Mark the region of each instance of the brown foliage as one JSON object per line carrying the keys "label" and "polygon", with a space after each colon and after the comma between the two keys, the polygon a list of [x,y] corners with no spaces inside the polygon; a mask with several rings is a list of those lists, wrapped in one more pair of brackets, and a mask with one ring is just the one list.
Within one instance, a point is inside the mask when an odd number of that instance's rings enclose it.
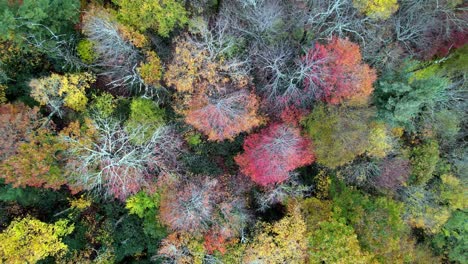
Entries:
{"label": "brown foliage", "polygon": [[38,108],[30,108],[21,103],[19,104],[8,104],[0,105],[0,131],[2,131],[2,135],[0,139],[0,161],[3,160],[16,153],[19,145],[27,140],[27,137],[31,135],[33,130],[39,126],[40,126]]}

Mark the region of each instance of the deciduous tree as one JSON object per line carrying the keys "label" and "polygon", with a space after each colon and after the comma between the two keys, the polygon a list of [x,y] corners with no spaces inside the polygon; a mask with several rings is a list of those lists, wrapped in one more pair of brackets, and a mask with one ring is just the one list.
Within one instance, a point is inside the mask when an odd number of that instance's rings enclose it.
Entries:
{"label": "deciduous tree", "polygon": [[335,37],[326,45],[318,44],[307,52],[303,59],[306,65],[310,65],[310,69],[305,78],[304,83],[305,87],[316,86],[316,97],[321,100],[331,104],[338,104],[346,101],[351,103],[362,104],[366,102],[373,90],[373,83],[376,79],[376,72],[366,64],[362,62],[361,54],[358,45],[346,39],[342,39]]}
{"label": "deciduous tree", "polygon": [[420,228],[427,234],[435,234],[439,232],[441,228],[447,221],[449,219],[452,212],[458,209],[466,208],[466,194],[459,180],[455,177],[451,175],[442,175],[440,180],[434,181],[430,186],[425,188],[421,186],[411,186],[404,189],[400,192],[400,196],[405,204],[405,212],[404,217],[411,227]]}
{"label": "deciduous tree", "polygon": [[403,187],[409,178],[411,169],[410,161],[404,158],[394,157],[390,157],[383,160],[379,166],[380,173],[374,178],[371,181],[379,190],[395,192],[400,188]]}
{"label": "deciduous tree", "polygon": [[411,184],[424,185],[432,178],[438,162],[440,158],[439,155],[439,146],[436,140],[431,140],[413,148],[412,153],[411,161],[412,173]]}
{"label": "deciduous tree", "polygon": [[204,133],[210,140],[221,141],[225,139],[231,140],[241,132],[247,132],[261,124],[263,120],[258,113],[259,105],[256,95],[247,89],[250,79],[246,74],[235,74],[237,65],[225,61],[217,51],[211,51],[202,45],[206,42],[199,43],[197,39],[186,38],[178,41],[175,52],[175,56],[165,75],[166,82],[177,90],[177,97],[180,102],[177,110],[185,115],[185,121]]}
{"label": "deciduous tree", "polygon": [[454,212],[451,217],[446,224],[442,227],[442,231],[440,232],[433,238],[432,243],[437,252],[447,255],[449,260],[452,261],[462,263],[466,261],[466,253],[465,253],[468,249],[465,240],[466,236],[468,236],[468,228],[466,220],[467,216],[467,212],[462,210]]}
{"label": "deciduous tree", "polygon": [[241,132],[248,132],[262,123],[262,118],[258,116],[259,103],[255,94],[251,93],[246,90],[240,90],[227,94],[211,94],[209,95],[203,94],[192,99],[189,103],[189,108],[186,117],[186,122],[206,134],[210,140],[220,141],[226,139],[231,140]]}
{"label": "deciduous tree", "polygon": [[394,13],[398,10],[398,0],[353,0],[353,4],[358,10],[366,15],[371,18],[376,19],[380,19],[384,20],[387,19]]}
{"label": "deciduous tree", "polygon": [[172,166],[182,149],[180,144],[181,140],[177,140],[177,136],[173,136],[174,131],[169,127],[160,127],[151,134],[148,139],[140,144],[134,144],[133,139],[140,137],[142,132],[146,130],[146,126],[142,125],[126,132],[117,120],[95,116],[93,121],[84,133],[69,131],[63,132],[62,137],[65,143],[69,144],[67,168],[70,174],[69,178],[83,185],[88,189],[105,189],[106,193],[123,200],[128,196],[137,192],[144,187],[149,185],[155,175],[150,172],[158,173],[162,170],[173,170]]}
{"label": "deciduous tree", "polygon": [[289,172],[299,167],[311,164],[315,159],[311,141],[302,136],[299,128],[285,124],[275,123],[262,130],[258,133],[249,135],[244,142],[244,153],[238,155],[235,159],[240,168],[241,172],[248,176],[255,182],[260,185],[264,186],[285,181],[289,176]]}
{"label": "deciduous tree", "polygon": [[180,0],[165,0],[161,1],[141,0],[134,1],[130,0],[112,0],[120,7],[119,12],[119,19],[124,22],[142,31],[149,29],[156,30],[161,36],[168,37],[169,33],[177,26],[182,26],[188,22],[187,12]]}
{"label": "deciduous tree", "polygon": [[305,261],[307,246],[306,224],[300,212],[299,208],[296,206],[289,209],[291,211],[284,218],[273,224],[267,224],[263,223],[257,226],[257,230],[254,238],[247,248],[243,259],[244,263],[273,263],[277,264],[284,263],[302,263]]}
{"label": "deciduous tree", "polygon": [[59,138],[45,128],[42,128],[31,132],[32,135],[28,136],[25,141],[19,144],[16,153],[5,160],[0,165],[0,171],[2,176],[8,184],[12,182],[13,186],[22,187],[28,186],[58,189],[63,185],[67,183],[67,181],[63,174],[61,166],[63,156],[62,153],[66,148]]}
{"label": "deciduous tree", "polygon": [[[162,196],[160,209],[161,221],[169,227],[172,231],[186,232],[196,235],[216,235],[225,242],[240,235],[243,229],[249,221],[248,214],[246,208],[246,203],[243,197],[243,190],[234,189],[232,184],[226,181],[236,179],[231,176],[220,177],[220,179],[211,179],[205,176],[191,176],[186,179],[178,179],[167,187]],[[180,191],[172,191],[175,189]]]}
{"label": "deciduous tree", "polygon": [[91,84],[95,81],[95,76],[89,73],[73,74],[60,75],[53,73],[51,76],[38,79],[34,79],[30,81],[29,85],[32,89],[31,96],[42,105],[46,105],[51,108],[52,114],[56,113],[61,114],[63,110],[62,107],[65,106],[77,111],[85,111],[88,99],[86,96],[86,89],[89,89]]}
{"label": "deciduous tree", "polygon": [[[131,101],[130,107],[130,115],[125,125],[125,129],[137,137],[132,139],[136,144],[140,144],[149,139],[158,128],[164,125],[165,112],[164,109],[159,108],[156,103],[149,99],[140,98],[136,98]],[[140,129],[141,126],[147,127],[138,134],[138,135],[131,132],[130,130]]]}
{"label": "deciduous tree", "polygon": [[355,109],[343,107],[317,105],[309,116],[303,121],[307,132],[312,139],[314,143],[315,152],[317,157],[317,162],[331,168],[336,168],[352,161],[356,156],[364,154],[370,147],[369,140],[369,129],[368,124],[373,114],[371,109]]}
{"label": "deciduous tree", "polygon": [[49,256],[59,256],[67,251],[68,247],[62,241],[62,237],[71,233],[74,229],[74,225],[69,225],[67,220],[59,220],[53,224],[48,224],[34,218],[27,216],[26,218],[13,220],[7,228],[0,235],[1,242],[0,245],[0,261],[7,263],[35,263]]}
{"label": "deciduous tree", "polygon": [[189,176],[179,176],[168,181],[168,185],[164,185],[161,197],[160,217],[163,223],[175,232],[167,237],[163,242],[160,249],[160,254],[183,263],[200,261],[205,254],[214,254],[216,250],[223,254],[229,246],[237,242],[239,237],[244,240],[245,229],[251,221],[245,198],[246,191],[241,176],[234,176],[224,175],[214,179],[204,176],[187,175]]}
{"label": "deciduous tree", "polygon": [[0,131],[2,131],[2,135],[0,145],[0,161],[1,161],[15,154],[22,142],[25,142],[29,136],[33,134],[34,130],[40,126],[40,116],[38,108],[30,108],[21,103],[17,104],[4,104],[0,105]]}
{"label": "deciduous tree", "polygon": [[[149,65],[156,66],[156,64],[150,64],[156,61],[155,56],[149,55],[147,63],[142,63],[144,56],[137,48],[146,48],[148,41],[145,36],[117,22],[115,18],[104,9],[97,7],[90,7],[83,16],[82,23],[82,31],[87,38],[92,44],[92,48],[96,58],[95,62],[91,66],[101,74],[109,78],[107,85],[113,88],[125,88],[125,93],[134,92],[152,94],[153,90],[152,82],[145,83],[145,79],[149,80],[147,74]],[[142,74],[147,76],[144,78],[140,75]]]}
{"label": "deciduous tree", "polygon": [[360,248],[358,240],[353,228],[343,223],[339,220],[332,219],[331,221],[324,221],[319,223],[317,228],[311,235],[309,239],[309,261],[312,263],[319,263],[323,262],[330,263],[371,263],[372,255],[365,252]]}

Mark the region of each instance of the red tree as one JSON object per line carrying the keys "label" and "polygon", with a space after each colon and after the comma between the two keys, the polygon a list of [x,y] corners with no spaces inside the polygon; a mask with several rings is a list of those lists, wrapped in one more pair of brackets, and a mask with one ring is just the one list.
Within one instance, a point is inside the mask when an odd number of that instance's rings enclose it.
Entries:
{"label": "red tree", "polygon": [[327,45],[316,44],[314,48],[310,49],[307,54],[303,57],[303,61],[308,67],[309,71],[304,80],[304,84],[307,89],[315,90],[316,96],[318,99],[331,104],[338,104],[344,101],[350,101],[356,103],[361,103],[366,102],[373,89],[372,85],[376,78],[376,72],[363,62],[358,45],[347,40],[334,37]]}
{"label": "red tree", "polygon": [[283,182],[288,178],[289,172],[299,167],[310,164],[315,160],[312,150],[312,145],[310,140],[301,136],[299,128],[291,126],[285,124],[275,123],[264,129],[258,133],[248,136],[244,143],[244,153],[235,157],[236,162],[240,166],[241,172],[249,176],[255,182],[265,187],[270,184]]}
{"label": "red tree", "polygon": [[420,50],[420,53],[422,53],[424,59],[428,60],[434,57],[434,56],[443,57],[447,56],[452,50],[457,49],[462,47],[468,43],[468,31],[463,31],[453,30],[448,37],[446,36],[431,32],[430,37],[434,40],[431,47]]}

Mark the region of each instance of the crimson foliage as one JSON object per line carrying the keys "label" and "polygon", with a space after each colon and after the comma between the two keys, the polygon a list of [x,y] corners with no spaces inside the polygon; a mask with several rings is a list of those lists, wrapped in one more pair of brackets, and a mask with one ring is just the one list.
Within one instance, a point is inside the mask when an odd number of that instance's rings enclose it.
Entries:
{"label": "crimson foliage", "polygon": [[255,182],[260,185],[265,186],[270,184],[283,182],[288,178],[289,172],[299,167],[311,164],[315,159],[313,154],[311,141],[301,136],[299,128],[279,123],[275,123],[256,134],[252,134],[248,136],[244,143],[244,153],[237,156],[235,159],[242,172],[250,177]]}

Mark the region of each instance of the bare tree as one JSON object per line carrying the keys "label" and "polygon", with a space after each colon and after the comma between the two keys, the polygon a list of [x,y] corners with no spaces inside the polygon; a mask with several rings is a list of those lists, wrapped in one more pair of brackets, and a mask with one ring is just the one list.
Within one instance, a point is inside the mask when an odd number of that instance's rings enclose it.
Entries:
{"label": "bare tree", "polygon": [[454,7],[449,1],[427,0],[402,0],[398,11],[390,21],[393,28],[395,41],[399,43],[411,54],[419,55],[418,52],[428,50],[438,41],[449,38],[454,31],[463,32],[467,32],[468,28],[466,24],[468,13],[468,9],[466,6]]}
{"label": "bare tree", "polygon": [[40,51],[46,54],[51,58],[63,62],[62,69],[70,71],[78,71],[82,69],[87,67],[76,54],[76,44],[78,40],[77,36],[69,34],[68,35],[62,34],[57,34],[53,32],[50,28],[42,24],[35,23],[29,22],[24,22],[25,26],[33,28],[45,28],[47,33],[49,33],[49,37],[45,38],[42,36],[30,33],[22,38],[30,45],[34,47]]}
{"label": "bare tree", "polygon": [[163,222],[173,230],[178,231],[185,231],[197,233],[202,233],[207,231],[214,218],[214,212],[216,208],[216,204],[220,202],[219,198],[219,185],[217,180],[206,177],[193,178],[189,181],[181,181],[177,183],[177,191],[171,190],[165,194],[161,202],[160,215]]}
{"label": "bare tree", "polygon": [[187,41],[195,46],[198,50],[207,52],[209,60],[214,62],[223,58],[223,66],[221,70],[226,74],[234,78],[242,78],[249,74],[251,67],[251,61],[249,56],[242,56],[242,54],[237,54],[234,56],[227,56],[236,45],[237,37],[230,29],[229,20],[221,18],[216,21],[213,26],[209,26],[208,22],[202,19],[193,22],[190,36],[187,36]]}
{"label": "bare tree", "polygon": [[98,70],[100,74],[110,78],[108,85],[114,88],[121,87],[134,88],[139,92],[145,93],[147,95],[152,95],[154,91],[150,85],[145,84],[137,69],[144,58],[137,48],[128,40],[121,35],[119,25],[106,11],[98,9],[92,9],[85,13],[83,20],[83,32],[92,43],[95,52],[98,58],[97,62],[89,66]]}
{"label": "bare tree", "polygon": [[343,38],[347,36],[353,36],[353,39],[359,38],[362,42],[366,42],[363,33],[365,27],[373,23],[370,18],[360,16],[359,12],[353,5],[352,0],[337,0],[333,1],[329,0],[311,0],[309,3],[310,12],[308,12],[307,26],[311,29],[308,31],[318,34],[318,38],[327,39],[333,36],[337,36]]}
{"label": "bare tree", "polygon": [[84,141],[72,136],[64,136],[63,140],[70,145],[68,152],[70,159],[68,166],[72,178],[89,189],[100,190],[104,188],[106,193],[121,199],[125,199],[129,195],[138,191],[150,183],[155,173],[177,171],[177,157],[183,150],[181,140],[175,136],[173,128],[166,126],[158,128],[147,141],[141,144],[133,144],[135,137],[141,137],[147,130],[143,125],[127,132],[117,120],[95,116],[94,121],[96,132],[95,141]]}
{"label": "bare tree", "polygon": [[285,182],[267,187],[263,191],[255,193],[255,200],[258,206],[258,210],[262,212],[268,210],[272,206],[276,204],[285,202],[289,198],[301,198],[305,195],[311,192],[312,187],[304,185],[300,183],[298,178],[299,174],[295,172],[289,172],[290,176]]}

